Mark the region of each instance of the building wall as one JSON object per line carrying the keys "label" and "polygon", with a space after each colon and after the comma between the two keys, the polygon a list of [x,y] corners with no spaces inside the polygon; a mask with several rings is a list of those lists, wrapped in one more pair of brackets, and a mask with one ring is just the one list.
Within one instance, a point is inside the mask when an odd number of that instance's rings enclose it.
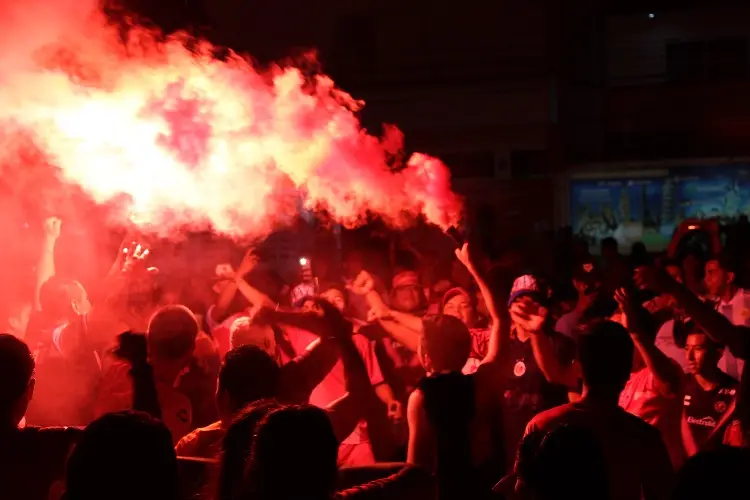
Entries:
{"label": "building wall", "polygon": [[663,82],[667,80],[667,44],[673,42],[683,42],[705,40],[726,37],[747,37],[750,20],[750,5],[746,6],[711,7],[669,11],[664,13],[656,12],[653,20],[643,13],[624,16],[610,16],[607,22],[608,81],[610,85],[619,85]]}
{"label": "building wall", "polygon": [[750,23],[750,5],[678,10],[656,14],[652,20],[646,13],[609,17],[607,24],[607,89],[605,101],[604,140],[604,158],[615,160],[733,156],[750,152],[750,39],[747,28]]}

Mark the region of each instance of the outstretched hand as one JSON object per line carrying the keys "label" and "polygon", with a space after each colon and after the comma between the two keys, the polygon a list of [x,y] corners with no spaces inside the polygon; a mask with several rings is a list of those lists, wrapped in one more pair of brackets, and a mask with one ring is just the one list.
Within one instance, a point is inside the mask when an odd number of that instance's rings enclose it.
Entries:
{"label": "outstretched hand", "polygon": [[45,219],[43,224],[45,237],[52,241],[56,241],[60,237],[61,231],[62,219],[55,217],[49,217]]}
{"label": "outstretched hand", "polygon": [[260,261],[254,247],[251,247],[245,254],[236,271],[235,277],[241,278],[252,271],[256,268]]}
{"label": "outstretched hand", "polygon": [[371,292],[375,290],[374,279],[369,272],[362,270],[358,275],[351,283],[347,284],[347,288],[356,294],[362,296],[366,295]]}
{"label": "outstretched hand", "polygon": [[626,288],[621,288],[615,292],[614,298],[619,305],[624,317],[624,322],[623,326],[633,335],[637,336],[650,334],[651,326],[649,323],[650,313],[639,303],[635,301],[631,293]]}
{"label": "outstretched hand", "polygon": [[509,311],[511,319],[514,323],[525,331],[531,333],[536,333],[542,330],[546,322],[549,315],[548,309],[534,301],[521,299],[512,304]]}
{"label": "outstretched hand", "polygon": [[137,271],[146,271],[146,267],[145,262],[150,253],[150,249],[144,245],[136,242],[137,241],[132,241],[128,246],[124,248],[123,253],[124,259],[122,267],[122,272],[127,273]]}
{"label": "outstretched hand", "polygon": [[473,269],[473,265],[471,262],[469,250],[469,243],[464,243],[461,248],[457,248],[455,251],[456,258],[469,270]]}

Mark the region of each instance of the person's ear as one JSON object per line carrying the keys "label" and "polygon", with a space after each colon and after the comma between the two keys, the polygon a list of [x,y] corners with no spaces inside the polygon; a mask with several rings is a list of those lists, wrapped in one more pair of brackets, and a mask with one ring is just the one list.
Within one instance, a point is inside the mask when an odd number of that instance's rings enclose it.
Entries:
{"label": "person's ear", "polygon": [[728,272],[727,273],[727,281],[729,284],[733,284],[735,279],[735,273],[730,271]]}

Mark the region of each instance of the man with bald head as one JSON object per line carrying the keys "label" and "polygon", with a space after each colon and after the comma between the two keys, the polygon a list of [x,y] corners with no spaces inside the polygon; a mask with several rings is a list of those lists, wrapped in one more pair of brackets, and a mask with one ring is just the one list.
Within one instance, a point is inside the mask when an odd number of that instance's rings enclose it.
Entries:
{"label": "man with bald head", "polygon": [[[192,406],[188,397],[176,388],[179,379],[186,371],[191,363],[199,330],[199,326],[193,313],[186,307],[179,305],[162,307],[154,314],[149,322],[147,334],[148,363],[152,368],[163,420],[171,432],[175,443],[192,429]],[[107,369],[99,393],[99,397],[96,406],[96,415],[129,409],[133,407],[133,389],[130,371],[132,367],[126,362],[116,362]]]}

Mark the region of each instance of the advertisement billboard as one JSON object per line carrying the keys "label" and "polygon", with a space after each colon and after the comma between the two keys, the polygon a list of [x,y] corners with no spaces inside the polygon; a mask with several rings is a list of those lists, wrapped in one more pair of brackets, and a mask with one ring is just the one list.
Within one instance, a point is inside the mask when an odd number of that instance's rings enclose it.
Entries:
{"label": "advertisement billboard", "polygon": [[650,178],[592,179],[573,180],[570,185],[571,223],[574,233],[587,241],[594,251],[603,238],[612,237],[617,240],[622,251],[627,253],[635,242],[643,242],[650,252],[662,251],[667,247],[676,227],[687,218],[708,219],[715,218],[724,224],[730,223],[742,215],[750,215],[750,167],[741,166],[731,167],[708,166],[689,169],[679,168],[670,170],[668,174]]}

